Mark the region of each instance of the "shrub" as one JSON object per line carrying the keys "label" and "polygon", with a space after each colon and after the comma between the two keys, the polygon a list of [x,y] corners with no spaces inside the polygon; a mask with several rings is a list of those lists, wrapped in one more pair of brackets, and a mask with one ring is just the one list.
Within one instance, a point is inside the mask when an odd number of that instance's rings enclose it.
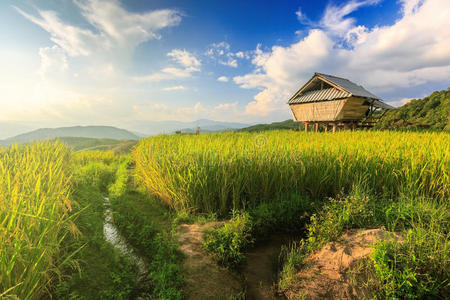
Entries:
{"label": "shrub", "polygon": [[244,257],[244,251],[253,243],[252,234],[252,220],[248,213],[234,213],[234,215],[230,222],[216,229],[205,233],[203,245],[207,251],[211,253],[214,258],[221,264],[230,268],[234,268],[238,266]]}

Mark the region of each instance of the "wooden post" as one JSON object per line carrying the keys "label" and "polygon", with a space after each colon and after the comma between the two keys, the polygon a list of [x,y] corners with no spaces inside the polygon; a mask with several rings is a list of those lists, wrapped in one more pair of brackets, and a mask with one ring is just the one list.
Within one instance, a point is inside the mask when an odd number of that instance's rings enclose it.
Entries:
{"label": "wooden post", "polygon": [[315,125],[315,132],[318,132],[319,125],[320,124],[316,122]]}
{"label": "wooden post", "polygon": [[324,126],[324,131],[327,132],[328,130],[328,123],[325,123]]}
{"label": "wooden post", "polygon": [[332,126],[332,132],[335,133],[336,131],[336,123],[333,123]]}
{"label": "wooden post", "polygon": [[354,131],[356,127],[356,126],[355,122],[352,122],[352,131]]}
{"label": "wooden post", "polygon": [[305,127],[305,132],[309,131],[308,130],[308,122],[305,122],[303,123]]}

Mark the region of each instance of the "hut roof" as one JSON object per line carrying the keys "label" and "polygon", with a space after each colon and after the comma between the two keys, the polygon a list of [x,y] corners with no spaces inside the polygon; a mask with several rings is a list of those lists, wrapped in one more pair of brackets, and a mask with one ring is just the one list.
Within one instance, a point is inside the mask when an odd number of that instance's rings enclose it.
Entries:
{"label": "hut roof", "polygon": [[[346,98],[354,96],[368,99],[374,106],[385,109],[392,109],[393,107],[383,102],[380,98],[366,90],[361,86],[347,79],[322,73],[315,73],[313,77],[288,101],[288,104],[296,104],[320,101],[328,101]],[[321,84],[320,89],[318,88],[318,84]]]}

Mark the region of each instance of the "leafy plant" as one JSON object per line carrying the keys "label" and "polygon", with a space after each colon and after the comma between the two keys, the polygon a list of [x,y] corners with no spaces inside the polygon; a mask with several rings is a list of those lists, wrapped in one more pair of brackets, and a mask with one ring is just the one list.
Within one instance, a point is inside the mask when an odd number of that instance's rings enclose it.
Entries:
{"label": "leafy plant", "polygon": [[234,213],[233,218],[226,224],[216,229],[205,233],[203,244],[206,250],[210,252],[217,261],[227,267],[234,268],[238,266],[244,257],[244,251],[253,243],[252,234],[252,220],[248,213]]}

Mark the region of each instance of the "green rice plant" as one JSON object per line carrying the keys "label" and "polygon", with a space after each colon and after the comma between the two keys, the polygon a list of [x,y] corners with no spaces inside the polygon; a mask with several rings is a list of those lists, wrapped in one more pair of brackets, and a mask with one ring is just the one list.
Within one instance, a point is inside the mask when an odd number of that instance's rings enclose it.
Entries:
{"label": "green rice plant", "polygon": [[37,299],[43,296],[50,282],[55,279],[63,265],[71,263],[71,254],[61,257],[60,246],[66,235],[77,230],[71,219],[70,212],[72,208],[70,200],[71,186],[71,167],[69,153],[66,147],[58,143],[42,142],[20,146],[16,145],[0,150],[0,282],[0,297],[10,297],[22,299]]}
{"label": "green rice plant", "polygon": [[272,131],[260,133],[233,132],[195,135],[176,135],[151,137],[140,141],[133,153],[136,164],[136,177],[148,190],[175,209],[214,213],[224,216],[234,209],[244,209],[256,207],[260,204],[275,201],[280,196],[293,194],[306,194],[312,199],[320,201],[349,191],[355,183],[365,181],[366,187],[376,194],[394,198],[403,192],[413,193],[417,196],[425,196],[446,201],[450,195],[450,135],[446,133],[375,132],[353,131],[334,133],[302,133],[290,131]]}
{"label": "green rice plant", "polygon": [[128,168],[131,162],[131,157],[127,156],[125,156],[119,160],[117,164],[117,167],[115,173],[115,179],[113,183],[108,187],[109,196],[112,198],[117,198],[123,196],[127,191],[129,179]]}
{"label": "green rice plant", "polygon": [[73,160],[76,165],[85,165],[94,162],[100,162],[104,164],[109,165],[117,160],[120,157],[111,151],[83,151],[81,152],[77,152],[72,154],[72,156]]}

